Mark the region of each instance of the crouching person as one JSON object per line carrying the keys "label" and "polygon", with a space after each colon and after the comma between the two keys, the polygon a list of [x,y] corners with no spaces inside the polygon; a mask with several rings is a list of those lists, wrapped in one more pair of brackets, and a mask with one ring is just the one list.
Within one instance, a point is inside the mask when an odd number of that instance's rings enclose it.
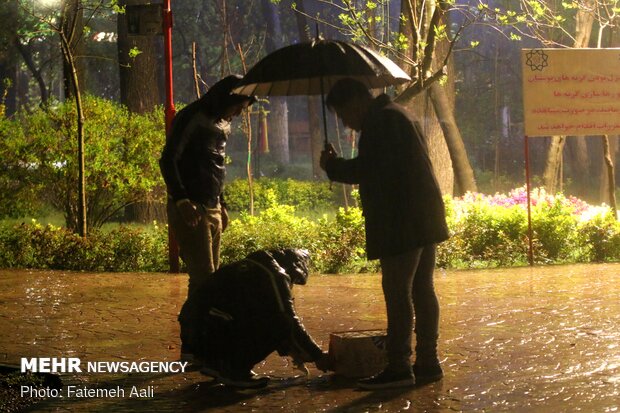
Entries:
{"label": "crouching person", "polygon": [[309,256],[306,250],[286,249],[284,250],[260,251],[251,254],[244,260],[222,267],[210,276],[197,292],[187,301],[190,310],[183,321],[195,326],[192,347],[196,349],[196,355],[203,363],[202,372],[215,378],[223,384],[241,388],[259,388],[267,385],[270,378],[257,376],[252,370],[255,364],[263,360],[275,350],[282,356],[291,356],[295,364],[302,368],[304,362],[314,362],[318,368],[324,371],[330,369],[329,357],[312,339],[297,316],[294,308],[291,291],[293,284],[307,284]]}

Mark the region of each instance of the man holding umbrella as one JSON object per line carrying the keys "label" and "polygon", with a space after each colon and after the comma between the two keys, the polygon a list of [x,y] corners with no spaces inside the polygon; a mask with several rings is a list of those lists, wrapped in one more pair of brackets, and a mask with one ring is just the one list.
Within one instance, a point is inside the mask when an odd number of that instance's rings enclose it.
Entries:
{"label": "man holding umbrella", "polygon": [[[368,390],[398,387],[406,387],[438,380],[443,376],[437,354],[439,307],[433,284],[436,244],[449,238],[442,195],[433,172],[425,140],[418,123],[414,121],[404,108],[393,102],[384,94],[375,98],[364,84],[354,79],[346,78],[335,83],[327,96],[326,104],[351,129],[361,131],[358,157],[348,160],[338,157],[331,144],[321,154],[321,165],[331,180],[352,184],[358,184],[365,218],[367,256],[370,260],[379,258],[382,270],[382,284],[387,312],[387,347],[388,364],[385,370],[375,376],[360,380],[357,385]],[[412,330],[415,312],[416,357],[414,366],[410,363]]]}

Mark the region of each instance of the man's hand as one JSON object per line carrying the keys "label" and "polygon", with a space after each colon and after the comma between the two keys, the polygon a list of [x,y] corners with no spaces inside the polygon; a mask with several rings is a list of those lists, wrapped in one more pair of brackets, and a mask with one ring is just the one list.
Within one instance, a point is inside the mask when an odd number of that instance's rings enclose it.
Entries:
{"label": "man's hand", "polygon": [[225,208],[222,204],[221,209],[221,214],[222,228],[222,232],[223,232],[227,229],[229,222],[229,216],[226,207]]}
{"label": "man's hand", "polygon": [[183,220],[187,225],[191,227],[195,227],[199,222],[201,220],[201,216],[195,204],[191,200],[187,199],[184,199],[177,202],[176,205]]}
{"label": "man's hand", "polygon": [[321,370],[325,372],[330,370],[334,371],[333,360],[331,357],[328,352],[322,352],[321,356],[315,361],[315,364],[318,369]]}
{"label": "man's hand", "polygon": [[327,143],[329,144],[326,144],[325,149],[321,152],[320,163],[320,167],[324,170],[326,170],[326,166],[328,162],[332,159],[335,159],[338,155],[335,149],[331,143]]}

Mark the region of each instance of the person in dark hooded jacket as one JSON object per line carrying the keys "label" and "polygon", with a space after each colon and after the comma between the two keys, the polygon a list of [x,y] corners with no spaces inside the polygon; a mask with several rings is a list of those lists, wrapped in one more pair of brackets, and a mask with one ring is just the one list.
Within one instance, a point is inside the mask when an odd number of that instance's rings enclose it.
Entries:
{"label": "person in dark hooded jacket", "polygon": [[[179,111],[174,118],[159,162],[162,175],[167,186],[168,198],[167,213],[169,225],[179,245],[180,253],[189,273],[188,296],[191,296],[208,275],[214,272],[219,266],[220,244],[221,233],[227,228],[228,216],[223,195],[225,172],[225,148],[231,129],[231,120],[255,101],[255,97],[239,95],[232,93],[242,76],[230,75],[215,83],[204,96]],[[194,354],[188,340],[193,333],[185,320],[185,311],[182,307],[179,317],[181,332],[181,360],[192,361]]]}
{"label": "person in dark hooded jacket", "polygon": [[309,254],[306,250],[292,249],[253,252],[243,260],[222,267],[209,277],[205,283],[188,299],[187,305],[191,310],[191,321],[197,334],[192,345],[196,355],[204,364],[203,373],[214,377],[225,385],[246,388],[257,388],[267,384],[269,378],[256,376],[252,371],[253,366],[275,351],[284,356],[289,354],[295,363],[315,362],[321,370],[330,369],[329,358],[308,334],[295,311],[291,290],[293,284],[306,285],[308,274]]}

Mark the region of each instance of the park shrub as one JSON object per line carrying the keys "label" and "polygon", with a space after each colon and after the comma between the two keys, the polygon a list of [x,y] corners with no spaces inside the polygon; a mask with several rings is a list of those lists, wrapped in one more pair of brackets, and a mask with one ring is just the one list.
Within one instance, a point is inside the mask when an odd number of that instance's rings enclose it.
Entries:
{"label": "park shrub", "polygon": [[307,218],[296,216],[294,207],[286,205],[278,205],[266,209],[253,216],[245,212],[241,213],[240,217],[231,221],[227,230],[223,233],[221,254],[222,262],[225,263],[240,260],[252,252],[261,249],[294,248],[304,248],[310,251],[316,250],[315,244],[318,237],[317,224]]}
{"label": "park shrub", "polygon": [[578,257],[581,261],[588,262],[596,262],[615,261],[619,259],[620,255],[620,223],[615,218],[608,207],[593,207],[582,215],[580,221],[577,225],[577,243],[582,254]]}
{"label": "park shrub", "polygon": [[335,218],[321,217],[318,222],[320,230],[318,243],[319,247],[313,257],[322,273],[336,273],[376,271],[378,267],[377,262],[373,263],[366,261],[364,219],[360,208],[353,207],[348,209],[340,208]]}
{"label": "park shrub", "polygon": [[[293,205],[297,211],[305,211],[328,208],[332,207],[335,197],[335,193],[326,182],[304,181],[298,181],[291,179],[267,178],[261,178],[253,180],[254,206],[256,210],[263,210],[278,205]],[[226,184],[226,200],[231,211],[248,211],[250,206],[249,187],[247,179],[236,179]]]}
{"label": "park shrub", "polygon": [[[307,181],[299,181],[291,179],[267,178],[253,179],[254,210],[264,210],[277,205],[293,205],[297,211],[325,210],[333,207],[336,197],[336,192],[327,182]],[[250,198],[249,185],[247,179],[236,179],[226,183],[225,194],[228,209],[235,212],[248,211],[250,207]]]}
{"label": "park shrub", "polygon": [[[156,224],[149,226],[119,226],[107,231],[94,231],[86,240],[64,228],[49,225],[44,226],[36,222],[0,225],[0,267],[18,267],[100,271],[164,271],[168,270],[167,253],[167,227]],[[252,215],[243,211],[230,224],[222,239],[222,264],[238,260],[259,249],[286,248],[305,248],[311,252],[313,272],[332,273],[378,271],[378,262],[366,260],[363,214],[360,208],[339,209],[334,215],[323,215],[317,219],[310,219],[294,207],[270,201],[271,205]],[[437,263],[442,268],[479,268],[527,264],[527,214],[525,190],[521,188],[505,194],[487,195],[471,193],[459,198],[445,197],[448,224],[453,237],[438,246]],[[604,262],[620,260],[620,225],[607,206],[591,206],[577,199],[558,194],[550,195],[535,189],[532,193],[532,215],[536,263]]]}
{"label": "park shrub", "polygon": [[[527,194],[525,188],[517,188],[505,194],[489,195],[469,193],[460,198],[446,199],[449,226],[453,234],[451,239],[441,244],[438,251],[438,263],[443,266],[461,268],[518,265],[527,263]],[[562,194],[548,194],[541,187],[531,190],[532,220],[534,255],[537,263],[560,263],[620,260],[620,226],[607,206],[592,206],[574,197],[568,197]]]}
{"label": "park shrub", "polygon": [[40,186],[36,181],[33,167],[35,160],[23,130],[19,122],[12,118],[6,118],[0,117],[0,157],[2,161],[0,167],[0,218],[15,217],[36,212],[42,205],[41,198],[37,196]]}
{"label": "park shrub", "polygon": [[85,239],[65,228],[51,225],[42,225],[35,221],[13,225],[0,225],[0,268],[32,268],[89,271],[166,271],[168,266],[166,227],[161,227],[155,223],[149,228],[133,226],[120,226],[108,232],[95,231]]}
{"label": "park shrub", "polygon": [[[88,206],[87,211],[88,228],[97,228],[107,221],[118,217],[128,205],[143,201],[162,201],[164,197],[163,182],[157,163],[161,150],[164,134],[161,109],[145,114],[134,114],[129,112],[126,107],[111,101],[86,95],[84,99],[85,133],[85,175]],[[4,165],[0,179],[0,216],[22,216],[40,205],[42,200],[64,214],[67,228],[77,228],[78,212],[78,170],[75,104],[68,102],[52,104],[16,114],[15,118],[0,120],[0,154]]]}
{"label": "park shrub", "polygon": [[243,212],[239,219],[232,220],[229,227],[223,234],[221,258],[223,263],[232,262],[243,258],[252,252],[261,249],[290,248],[305,248],[311,253],[313,270],[324,273],[359,272],[371,269],[376,270],[377,266],[367,262],[365,255],[364,242],[365,242],[363,217],[360,208],[340,209],[334,217],[323,216],[315,221],[297,215],[295,206],[279,205],[267,209],[253,216]]}
{"label": "park shrub", "polygon": [[514,205],[501,206],[493,205],[485,195],[469,193],[460,199],[445,199],[448,224],[452,234],[449,240],[441,244],[438,250],[438,262],[441,266],[450,267],[478,267],[519,265],[526,261],[527,253],[525,236],[527,224],[525,211],[518,206]]}

